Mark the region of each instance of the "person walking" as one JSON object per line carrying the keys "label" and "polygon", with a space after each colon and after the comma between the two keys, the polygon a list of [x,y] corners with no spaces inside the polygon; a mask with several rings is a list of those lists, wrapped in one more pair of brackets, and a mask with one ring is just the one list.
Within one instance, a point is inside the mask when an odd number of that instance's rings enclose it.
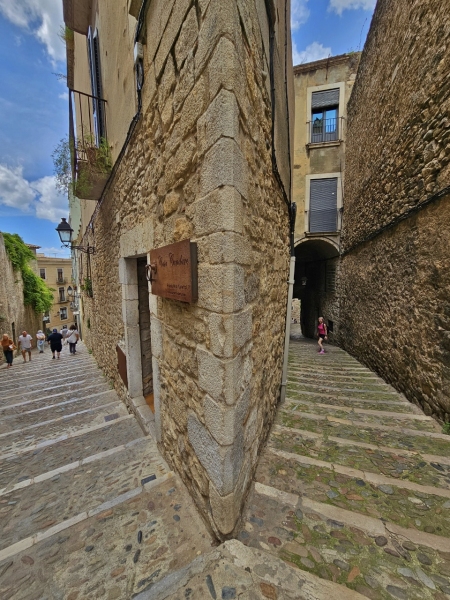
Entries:
{"label": "person walking", "polygon": [[323,347],[323,341],[328,339],[327,338],[327,327],[324,321],[323,317],[319,317],[318,322],[317,333],[318,331],[318,336],[319,354],[325,354],[325,351]]}
{"label": "person walking", "polygon": [[68,331],[67,325],[63,325],[63,326],[60,332],[62,336],[62,342],[63,344],[67,343],[67,338],[69,334],[69,329]]}
{"label": "person walking", "polygon": [[39,330],[36,335],[37,345],[37,347],[39,351],[39,353],[44,353],[45,335],[42,331],[43,330]]}
{"label": "person walking", "polygon": [[19,336],[18,341],[19,345],[22,355],[24,363],[26,362],[26,354],[28,353],[30,363],[31,359],[31,355],[32,343],[33,338],[25,331],[23,331],[21,336]]}
{"label": "person walking", "polygon": [[66,338],[69,344],[70,353],[75,355],[76,351],[76,345],[79,339],[79,333],[76,327],[76,325],[72,325],[70,328],[68,336]]}
{"label": "person walking", "polygon": [[12,367],[13,361],[13,352],[15,348],[14,342],[9,336],[6,332],[2,337],[1,342],[2,347],[7,364],[7,368]]}
{"label": "person walking", "polygon": [[61,333],[59,333],[55,327],[52,332],[48,337],[48,342],[50,346],[52,354],[52,359],[55,359],[55,353],[57,354],[57,358],[60,359],[60,353],[62,350],[62,341],[63,337]]}

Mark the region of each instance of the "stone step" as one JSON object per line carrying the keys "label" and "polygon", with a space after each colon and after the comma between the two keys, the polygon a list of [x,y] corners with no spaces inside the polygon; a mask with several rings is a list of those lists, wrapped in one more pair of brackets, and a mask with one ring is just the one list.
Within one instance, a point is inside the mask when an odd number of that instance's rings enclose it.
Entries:
{"label": "stone step", "polygon": [[103,382],[108,385],[106,381],[98,371],[98,369],[94,369],[90,367],[79,372],[68,375],[60,379],[60,375],[46,378],[46,379],[35,378],[31,382],[22,384],[21,380],[14,386],[9,389],[5,388],[2,398],[4,400],[14,397],[22,397],[31,394],[44,396],[48,393],[55,393],[71,387],[76,388],[79,383],[91,381],[94,378],[98,378],[99,382]]}
{"label": "stone step", "polygon": [[450,456],[450,436],[444,434],[399,427],[368,423],[357,420],[341,419],[328,416],[321,416],[304,413],[296,418],[289,416],[295,420],[291,423],[297,428],[330,436],[338,437],[343,439],[401,449],[413,450],[419,454],[423,453],[444,456]]}
{"label": "stone step", "polygon": [[326,394],[332,394],[338,397],[342,395],[348,397],[355,397],[363,399],[369,399],[373,400],[380,399],[393,400],[399,396],[396,392],[392,391],[380,390],[357,389],[348,387],[339,387],[331,385],[319,385],[306,383],[302,384],[290,380],[287,385],[287,391],[298,394],[304,392],[313,392],[317,394],[325,393]]}
{"label": "stone step", "polygon": [[350,595],[353,590],[372,600],[386,600],[394,598],[406,600],[441,599],[442,595],[450,592],[450,544],[448,539],[399,527],[372,517],[363,516],[294,494],[281,491],[267,482],[263,484],[256,483],[249,497],[241,530],[238,537],[245,545],[258,549],[260,553],[268,552],[303,571],[348,587]]}
{"label": "stone step", "polygon": [[397,392],[389,385],[382,381],[370,380],[361,381],[353,377],[349,380],[349,377],[344,381],[337,380],[334,375],[317,375],[313,377],[304,376],[300,374],[289,373],[289,382],[292,384],[313,386],[321,388],[325,386],[329,386],[332,388],[346,390],[348,389],[360,391],[378,391],[388,393],[397,394]]}
{"label": "stone step", "polygon": [[143,433],[136,420],[131,415],[114,420],[109,423],[104,423],[99,427],[83,429],[76,432],[78,435],[71,437],[64,436],[64,439],[56,439],[53,443],[44,445],[21,453],[0,459],[0,489],[15,485],[67,465],[79,461],[142,437]]}
{"label": "stone step", "polygon": [[35,537],[29,536],[13,547],[9,546],[0,552],[0,592],[2,600],[25,598],[64,598],[68,600],[93,598],[128,599],[145,590],[170,573],[186,566],[196,557],[211,550],[212,541],[187,492],[177,477],[171,477],[170,474],[115,498],[89,512],[85,510],[72,519],[48,528],[43,534]]}
{"label": "stone step", "polygon": [[[352,375],[348,375],[337,373],[333,370],[332,375],[333,381],[341,381],[370,382],[380,382],[385,383],[378,376],[372,373],[364,373]],[[309,369],[291,366],[288,371],[288,375],[294,379],[298,376],[308,379],[315,379],[319,376],[323,375],[328,376],[328,373],[314,369]]]}
{"label": "stone step", "polygon": [[441,432],[441,428],[433,419],[422,414],[411,413],[393,412],[382,410],[360,408],[358,407],[343,407],[318,403],[304,402],[287,402],[284,409],[279,413],[279,417],[285,420],[288,420],[304,414],[311,414],[319,416],[331,416],[335,418],[346,419],[350,421],[357,420],[364,423],[385,425],[387,426],[392,425],[424,431],[435,432]]}
{"label": "stone step", "polygon": [[292,493],[364,515],[386,520],[400,526],[446,537],[450,536],[450,490],[417,484],[406,479],[402,480],[385,476],[379,473],[352,468],[290,452],[286,452],[270,446],[261,458],[254,479],[259,482]]}
{"label": "stone step", "polygon": [[365,600],[367,597],[336,583],[326,580],[286,562],[267,552],[246,546],[237,540],[229,540],[215,550],[197,558],[185,568],[168,576],[154,584],[149,590],[135,596],[135,600],[179,600],[186,598],[202,600],[239,598],[243,600],[275,599],[284,600]]}
{"label": "stone step", "polygon": [[88,354],[78,355],[74,357],[71,355],[62,353],[60,359],[52,359],[50,351],[44,355],[34,354],[31,362],[24,364],[21,356],[14,359],[13,368],[7,370],[3,365],[2,372],[2,376],[8,382],[13,382],[16,377],[20,377],[20,379],[29,380],[38,376],[50,376],[52,373],[65,371],[76,372],[87,366],[99,368],[94,359]]}
{"label": "stone step", "polygon": [[353,407],[359,406],[362,408],[386,409],[388,411],[390,406],[397,412],[415,412],[415,406],[399,397],[400,398],[389,400],[379,399],[373,400],[363,399],[356,397],[336,396],[329,394],[320,394],[312,392],[307,392],[295,393],[290,391],[285,401],[301,401],[305,400],[312,403],[316,402],[325,403],[332,405]]}
{"label": "stone step", "polygon": [[34,424],[35,426],[41,423],[92,408],[113,402],[117,402],[118,398],[115,391],[107,391],[75,399],[71,399],[42,407],[25,410],[8,415],[3,414],[0,423],[0,435],[9,432],[14,432],[15,430],[24,429],[29,426]]}
{"label": "stone step", "polygon": [[60,436],[69,434],[81,429],[85,429],[89,426],[99,425],[114,419],[128,414],[125,406],[121,401],[117,401],[85,410],[37,424],[20,430],[4,434],[0,434],[0,454],[7,454],[16,452],[30,447],[31,446]]}
{"label": "stone step", "polygon": [[405,451],[387,447],[380,448],[374,445],[358,443],[333,437],[324,436],[301,430],[283,426],[275,426],[271,436],[270,447],[279,450],[300,455],[309,458],[367,472],[375,472],[388,477],[427,486],[432,486],[450,490],[450,457],[442,457]]}
{"label": "stone step", "polygon": [[18,413],[22,410],[28,410],[48,406],[68,400],[83,398],[107,391],[111,391],[110,387],[102,381],[98,382],[96,378],[83,380],[78,386],[71,386],[67,389],[51,394],[46,394],[45,397],[41,397],[34,392],[26,396],[11,398],[8,403],[0,404],[0,420],[10,414]]}
{"label": "stone step", "polygon": [[47,529],[97,507],[142,485],[145,478],[155,479],[168,473],[169,469],[160,456],[154,441],[148,437],[132,441],[119,452],[114,448],[98,457],[89,457],[77,468],[66,471],[63,467],[52,472],[52,479],[45,478],[25,487],[0,495],[0,519],[4,525],[0,543],[0,550],[12,545],[31,535],[42,533]]}

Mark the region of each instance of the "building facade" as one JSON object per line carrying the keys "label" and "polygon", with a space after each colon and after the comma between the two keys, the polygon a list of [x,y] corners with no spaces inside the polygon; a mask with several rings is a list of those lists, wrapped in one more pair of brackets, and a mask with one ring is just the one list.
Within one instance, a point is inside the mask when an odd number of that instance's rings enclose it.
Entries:
{"label": "building facade", "polygon": [[36,253],[38,274],[53,291],[54,303],[52,307],[43,317],[43,331],[56,328],[60,331],[64,325],[68,327],[74,323],[75,297],[76,290],[72,280],[72,263],[71,259],[67,259],[55,257],[49,257],[40,253]]}
{"label": "building facade", "polygon": [[314,337],[318,316],[324,316],[332,340],[339,332],[339,303],[336,291],[336,283],[339,273],[340,236],[341,231],[345,165],[347,106],[355,79],[361,53],[352,53],[294,66],[295,112],[293,198],[297,205],[297,214],[295,230],[296,263],[294,295],[301,300],[301,331],[308,337]]}
{"label": "building facade", "polygon": [[341,323],[340,340],[344,347],[378,372],[426,412],[446,421],[450,421],[450,269],[450,152],[450,87],[448,77],[450,54],[450,16],[447,5],[437,0],[426,0],[419,2],[379,0],[376,8],[348,109],[347,155],[341,278]]}
{"label": "building facade", "polygon": [[[34,339],[36,333],[42,326],[42,316],[37,314],[30,305],[24,305],[24,284],[21,275],[13,267],[6,250],[2,234],[0,232],[0,335],[7,333],[14,341],[17,346],[18,337],[24,329],[31,334]],[[38,269],[32,260],[30,266],[34,270]],[[4,362],[3,351],[0,354],[0,362]],[[31,246],[33,252],[38,246]]]}
{"label": "building facade", "polygon": [[[75,33],[67,45],[71,133],[75,149],[73,191],[70,221],[76,241],[74,272],[82,292],[81,304],[85,341],[122,398],[156,439],[169,463],[179,472],[208,523],[220,539],[233,532],[259,453],[273,419],[280,393],[288,291],[291,179],[292,77],[289,4],[286,0],[197,0],[109,1],[63,0],[66,26]],[[147,280],[151,251],[186,239],[197,245],[198,299],[190,303],[158,297]]]}

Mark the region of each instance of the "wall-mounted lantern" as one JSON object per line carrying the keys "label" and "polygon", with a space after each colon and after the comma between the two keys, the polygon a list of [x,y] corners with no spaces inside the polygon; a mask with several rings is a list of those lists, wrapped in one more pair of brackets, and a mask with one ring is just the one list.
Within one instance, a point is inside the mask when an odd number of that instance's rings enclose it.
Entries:
{"label": "wall-mounted lantern", "polygon": [[59,236],[62,243],[62,247],[69,248],[72,250],[79,250],[85,253],[90,254],[95,254],[95,248],[91,246],[78,246],[72,245],[72,241],[73,229],[71,228],[69,223],[67,223],[66,218],[62,218],[61,223],[57,226],[56,230]]}

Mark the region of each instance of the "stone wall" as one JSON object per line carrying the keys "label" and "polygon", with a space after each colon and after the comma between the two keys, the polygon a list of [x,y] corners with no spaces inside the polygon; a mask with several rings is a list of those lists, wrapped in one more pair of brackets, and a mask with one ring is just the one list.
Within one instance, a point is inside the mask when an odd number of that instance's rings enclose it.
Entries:
{"label": "stone wall", "polygon": [[[21,273],[14,270],[6,252],[3,237],[0,232],[0,336],[5,333],[15,338],[16,346],[18,337],[24,329],[31,334],[34,339],[37,330],[42,329],[42,315],[37,315],[30,306],[25,306],[23,296],[23,284]],[[3,351],[0,354],[0,362],[4,362]]]}
{"label": "stone wall", "polygon": [[[155,412],[154,430],[166,459],[182,476],[205,517],[220,538],[232,533],[261,448],[273,420],[280,391],[289,259],[289,223],[287,206],[272,170],[272,111],[270,90],[269,23],[264,0],[152,0],[147,13],[144,52],[143,112],[116,174],[84,237],[97,249],[91,260],[93,298],[83,298],[86,342],[122,397],[131,406],[141,406],[139,380],[140,355],[136,257],[147,256],[151,249],[188,238],[198,243],[199,300],[193,306],[149,295]],[[275,58],[278,70],[276,146],[288,155],[287,96],[284,80],[285,44],[285,2],[277,2],[278,13]],[[116,344],[122,347],[127,357],[128,391],[117,373]],[[279,169],[289,192],[289,162]],[[87,262],[84,256],[81,278],[86,276]]]}
{"label": "stone wall", "polygon": [[427,414],[450,420],[450,398],[448,387],[450,372],[449,236],[450,132],[450,82],[447,74],[450,57],[450,16],[446,4],[438,1],[379,0],[362,58],[348,110],[349,114],[343,240],[344,255],[341,270],[341,341],[345,348],[373,367],[411,400],[420,404]]}

